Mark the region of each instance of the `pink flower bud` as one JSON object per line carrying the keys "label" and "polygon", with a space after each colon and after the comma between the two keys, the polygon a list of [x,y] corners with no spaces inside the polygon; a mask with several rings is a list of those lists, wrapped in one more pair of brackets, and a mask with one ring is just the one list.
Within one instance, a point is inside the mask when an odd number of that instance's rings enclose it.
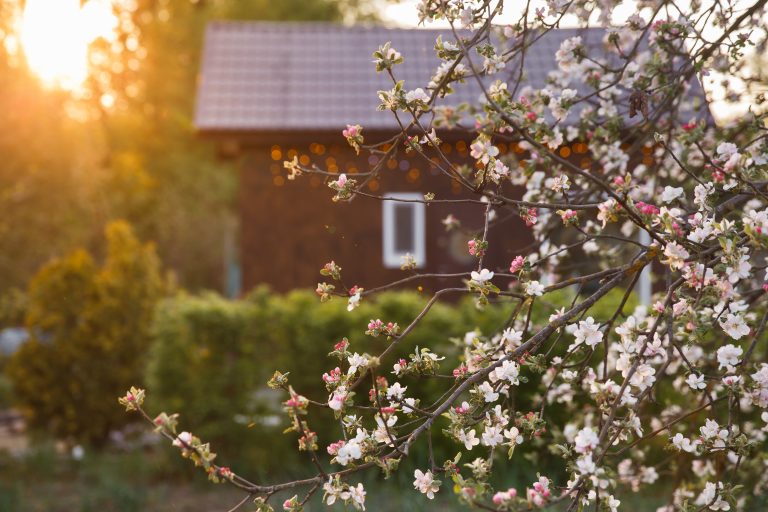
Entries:
{"label": "pink flower bud", "polygon": [[519,255],[515,257],[511,263],[510,268],[510,273],[517,273],[523,267],[525,260],[522,256]]}

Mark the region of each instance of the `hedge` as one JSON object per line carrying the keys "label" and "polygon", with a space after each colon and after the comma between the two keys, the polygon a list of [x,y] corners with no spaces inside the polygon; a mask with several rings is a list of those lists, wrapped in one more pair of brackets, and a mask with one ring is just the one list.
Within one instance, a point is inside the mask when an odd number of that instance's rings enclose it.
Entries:
{"label": "hedge", "polygon": [[[295,435],[281,433],[288,423],[281,411],[282,392],[267,389],[266,382],[275,370],[290,372],[289,379],[294,388],[311,399],[324,402],[328,399],[320,376],[336,366],[339,362],[326,356],[336,342],[347,336],[353,351],[378,354],[387,344],[384,338],[372,338],[364,334],[368,320],[375,318],[407,325],[425,305],[428,297],[414,292],[387,292],[348,313],[345,301],[335,300],[321,305],[312,292],[299,291],[283,295],[272,294],[265,288],[258,288],[244,300],[232,301],[212,293],[195,296],[184,293],[161,302],[156,311],[147,377],[150,409],[181,413],[181,426],[212,443],[213,449],[235,469],[262,476],[276,472],[291,473],[298,465]],[[511,311],[510,305],[490,306],[479,312],[471,299],[453,304],[438,303],[410,335],[403,339],[391,361],[384,361],[382,373],[389,377],[395,357],[407,357],[416,346],[427,346],[448,356],[441,366],[441,373],[450,374],[457,364],[464,333],[476,329],[484,333],[493,333],[505,324]],[[423,404],[435,399],[446,385],[444,378],[408,381],[408,395],[421,398]],[[310,425],[318,430],[321,449],[341,436],[340,428],[325,431],[320,426],[334,424],[326,418],[321,421],[322,410]],[[446,456],[456,454],[449,441],[436,441],[436,449]],[[551,309],[570,302],[568,293],[563,292]],[[589,311],[593,316],[607,318],[598,311]]]}

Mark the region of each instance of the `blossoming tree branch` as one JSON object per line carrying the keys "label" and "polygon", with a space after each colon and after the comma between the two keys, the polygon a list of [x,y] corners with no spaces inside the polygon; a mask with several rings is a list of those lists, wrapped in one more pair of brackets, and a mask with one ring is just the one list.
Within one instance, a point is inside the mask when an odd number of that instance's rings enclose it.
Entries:
{"label": "blossoming tree branch", "polygon": [[[130,411],[137,411],[213,480],[242,488],[244,500],[234,508],[255,504],[258,510],[300,511],[316,492],[328,506],[341,503],[364,511],[367,490],[355,478],[362,471],[395,472],[417,444],[426,445],[412,484],[427,499],[454,492],[459,503],[484,510],[511,511],[558,506],[565,510],[618,511],[624,497],[659,484],[660,475],[667,475],[665,510],[747,510],[768,485],[765,469],[768,396],[766,273],[768,238],[768,133],[763,96],[756,93],[757,58],[765,45],[766,0],[685,2],[638,0],[630,16],[617,20],[621,0],[550,0],[506,6],[519,14],[513,23],[496,23],[504,2],[485,0],[422,0],[418,8],[421,21],[443,20],[451,26],[434,41],[438,66],[427,84],[406,84],[398,77],[398,66],[409,57],[385,41],[373,55],[375,71],[391,78],[391,89],[379,91],[380,109],[392,113],[401,131],[387,140],[367,140],[365,127],[350,123],[342,133],[354,150],[382,157],[366,171],[348,177],[294,161],[284,163],[290,179],[317,174],[327,181],[334,202],[385,200],[364,185],[386,171],[383,162],[401,152],[423,160],[466,191],[466,199],[440,197],[428,190],[415,202],[471,204],[481,227],[466,246],[475,263],[454,274],[420,274],[413,257],[403,258],[403,279],[377,288],[344,282],[341,265],[329,261],[316,288],[321,301],[345,300],[350,311],[381,290],[432,280],[442,284],[407,326],[376,318],[342,340],[329,340],[329,364],[316,389],[294,390],[288,374],[276,372],[268,385],[285,393],[284,408],[299,450],[306,453],[307,477],[283,483],[253,482],[219,464],[207,443],[179,427],[177,414],[150,415],[145,408],[145,390],[132,389],[119,401]],[[450,333],[460,338],[457,358],[441,351],[443,339],[404,356],[398,347],[439,301],[463,295],[475,297],[478,308],[510,305],[509,316],[496,332]],[[595,42],[575,34],[562,40],[545,85],[527,83],[527,67],[540,42],[564,24],[611,26]],[[495,248],[488,235],[495,222],[509,215],[521,216],[535,240],[501,269],[483,265]],[[528,450],[560,461],[558,473],[543,474],[523,488],[491,484],[491,474]],[[706,105],[694,99],[706,76],[720,76],[720,95],[749,105],[748,112],[725,127],[717,128]],[[438,135],[455,130],[472,135],[470,166],[444,151]],[[312,426],[320,409],[331,409],[338,424],[338,439],[319,439]],[[470,83],[482,93],[475,104],[446,104],[456,89]],[[656,278],[647,303],[630,308],[645,270]],[[448,437],[457,456],[440,461],[431,448],[434,436]],[[426,402],[420,396],[420,385],[429,378],[445,386],[439,400]],[[584,145],[588,162],[565,157],[559,148],[577,142]],[[500,145],[519,144],[520,154],[502,153]],[[452,214],[444,220],[446,229],[457,229],[459,222]],[[566,305],[549,298],[571,289]],[[274,495],[285,490],[294,496],[277,504]],[[575,254],[581,265],[562,265]]]}

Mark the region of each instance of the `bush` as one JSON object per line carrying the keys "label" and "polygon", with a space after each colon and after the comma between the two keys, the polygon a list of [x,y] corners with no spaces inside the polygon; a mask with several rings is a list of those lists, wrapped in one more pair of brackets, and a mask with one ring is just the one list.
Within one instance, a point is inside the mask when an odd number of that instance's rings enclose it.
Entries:
{"label": "bush", "polygon": [[[262,287],[242,301],[230,301],[212,293],[196,296],[183,293],[160,302],[155,319],[147,382],[152,411],[182,412],[181,428],[192,431],[211,444],[223,463],[244,474],[261,477],[274,472],[290,473],[296,462],[296,436],[281,434],[289,422],[280,407],[286,393],[269,389],[266,384],[275,368],[288,373],[291,385],[312,400],[324,402],[329,398],[317,381],[319,375],[335,367],[339,361],[328,357],[333,345],[348,335],[352,351],[377,353],[386,345],[384,338],[370,338],[363,333],[371,317],[396,322],[403,328],[418,314],[427,302],[427,297],[411,292],[390,292],[377,296],[376,301],[365,301],[353,312],[346,311],[346,301],[333,301],[319,306],[315,293],[299,291],[277,296]],[[440,373],[448,376],[457,365],[465,332],[477,329],[483,332],[495,331],[505,324],[512,310],[508,304],[500,304],[478,311],[471,299],[450,305],[438,303],[410,335],[403,339],[396,352],[405,358],[417,347],[431,346],[449,357],[441,363]],[[314,409],[311,424],[318,432],[321,449],[340,436],[339,428],[322,428],[333,424],[331,412]],[[425,404],[438,399],[441,388],[439,379],[418,380],[414,394]],[[569,303],[574,297],[566,291],[550,296],[551,310]],[[441,455],[454,456],[455,447],[437,435],[435,449]],[[589,313],[599,318],[610,314],[594,310]],[[617,292],[612,303],[617,304],[622,295]],[[390,376],[391,369],[382,369],[381,375]]]}
{"label": "bush", "polygon": [[114,222],[106,228],[107,253],[103,266],[99,267],[85,250],[78,250],[66,258],[54,261],[40,270],[29,286],[26,326],[32,336],[10,360],[6,372],[12,383],[18,404],[26,416],[30,427],[66,440],[98,444],[105,440],[110,430],[126,422],[126,418],[115,405],[114,397],[141,378],[146,360],[143,356],[149,344],[149,329],[154,308],[164,289],[159,262],[152,245],[143,245],[135,237],[129,225],[123,222]]}

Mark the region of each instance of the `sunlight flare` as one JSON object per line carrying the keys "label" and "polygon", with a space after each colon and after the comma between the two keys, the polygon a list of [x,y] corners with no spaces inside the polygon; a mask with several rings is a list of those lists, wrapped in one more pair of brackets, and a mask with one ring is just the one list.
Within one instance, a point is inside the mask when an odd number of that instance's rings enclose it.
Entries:
{"label": "sunlight flare", "polygon": [[21,26],[20,37],[26,58],[30,67],[42,80],[46,85],[71,89],[79,87],[88,76],[88,46],[95,39],[112,35],[117,24],[109,0],[90,0],[81,7],[79,0],[28,0],[24,10]]}

